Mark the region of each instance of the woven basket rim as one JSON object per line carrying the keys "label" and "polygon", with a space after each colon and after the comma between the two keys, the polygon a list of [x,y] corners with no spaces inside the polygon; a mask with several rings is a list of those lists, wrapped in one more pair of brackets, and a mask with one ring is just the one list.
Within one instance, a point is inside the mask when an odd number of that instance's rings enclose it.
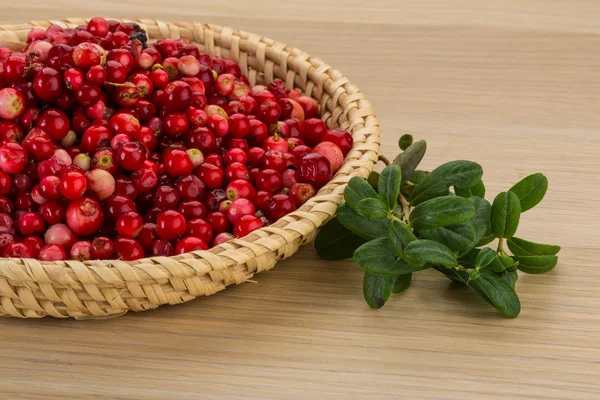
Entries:
{"label": "woven basket rim", "polygon": [[[85,302],[109,301],[103,290],[113,281],[116,287],[124,284],[131,293],[136,292],[130,285],[169,281],[173,276],[182,279],[198,276],[231,275],[218,277],[225,284],[242,283],[254,274],[273,267],[261,268],[260,263],[264,257],[274,257],[273,263],[294,253],[300,245],[312,240],[317,229],[333,215],[342,198],[343,187],[352,176],[366,177],[376,163],[379,150],[379,125],[371,105],[360,90],[341,73],[322,61],[296,48],[255,34],[218,25],[141,19],[120,21],[137,23],[146,30],[151,41],[167,37],[178,38],[191,38],[205,53],[235,60],[253,84],[272,81],[275,77],[283,79],[287,88],[296,88],[318,100],[322,120],[326,121],[329,129],[340,127],[351,132],[355,142],[342,167],[328,184],[303,206],[271,225],[205,251],[197,251],[171,257],[148,257],[133,261],[110,260],[45,262],[29,259],[0,258],[0,315],[27,317],[37,317],[49,314],[62,317],[71,316],[78,318],[106,316],[107,308],[99,311]],[[51,24],[72,27],[86,23],[89,19],[69,18],[64,20],[32,21],[24,24],[0,25],[0,45],[14,48],[23,47],[28,29],[38,26],[45,27]],[[41,303],[40,292],[50,301],[66,304],[70,303],[55,291],[60,287],[82,289],[82,300],[71,302],[83,311],[52,312],[52,307]],[[141,292],[153,304],[178,303],[197,297],[193,290],[189,290],[189,299],[179,296],[181,301],[166,298],[156,299],[143,288]],[[116,307],[111,315],[117,315],[136,308],[134,301],[129,298]],[[51,284],[54,293],[45,293],[42,284]],[[97,286],[98,292],[85,285]]]}

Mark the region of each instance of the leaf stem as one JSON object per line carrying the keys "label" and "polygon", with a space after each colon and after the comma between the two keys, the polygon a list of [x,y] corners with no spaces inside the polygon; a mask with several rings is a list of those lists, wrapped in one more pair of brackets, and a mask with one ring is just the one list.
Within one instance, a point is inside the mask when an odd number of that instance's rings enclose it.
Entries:
{"label": "leaf stem", "polygon": [[504,240],[505,239],[501,238],[499,240],[497,251],[498,254],[504,254]]}
{"label": "leaf stem", "polygon": [[381,161],[387,166],[389,166],[391,163],[388,158],[382,155],[379,155],[379,161]]}
{"label": "leaf stem", "polygon": [[403,221],[408,224],[408,218],[410,210],[410,206],[409,204],[404,197],[405,196],[399,195],[399,200],[402,207],[403,213]]}

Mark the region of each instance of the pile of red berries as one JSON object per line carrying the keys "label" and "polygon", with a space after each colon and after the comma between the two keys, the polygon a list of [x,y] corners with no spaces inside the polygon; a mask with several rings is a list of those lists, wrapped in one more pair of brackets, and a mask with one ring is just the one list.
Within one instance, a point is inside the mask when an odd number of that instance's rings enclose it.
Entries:
{"label": "pile of red berries", "polygon": [[169,256],[210,247],[247,234],[281,218],[306,202],[341,166],[354,141],[348,132],[328,129],[318,117],[317,101],[287,88],[281,80],[252,87],[235,62],[200,53],[198,47],[185,39],[165,39],[149,45],[143,31],[135,24],[94,18],[85,26],[65,30],[57,25],[30,30],[25,48],[19,53],[0,47],[0,257],[37,258],[48,262],[70,258],[78,260],[121,258],[128,261],[147,256]]}

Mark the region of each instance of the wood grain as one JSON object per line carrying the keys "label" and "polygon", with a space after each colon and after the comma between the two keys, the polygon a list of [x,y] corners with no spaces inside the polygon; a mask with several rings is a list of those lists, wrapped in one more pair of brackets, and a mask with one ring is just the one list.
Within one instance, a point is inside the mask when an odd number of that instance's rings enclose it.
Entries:
{"label": "wood grain", "polygon": [[544,276],[521,276],[517,286],[524,309],[517,320],[504,319],[467,290],[454,287],[433,270],[416,274],[412,287],[378,311],[369,310],[361,298],[361,272],[350,262],[325,263],[317,259],[310,245],[257,280],[184,305],[104,321],[0,320],[0,398],[5,399],[440,399],[600,399],[600,270],[597,264],[600,254],[600,160],[600,81],[597,74],[600,67],[600,3],[592,0],[510,0],[498,2],[424,0],[416,1],[307,0],[290,4],[273,0],[216,2],[139,0],[127,1],[34,0],[5,4],[0,23],[71,16],[147,17],[176,20],[196,20],[233,26],[281,40],[321,57],[346,74],[369,95],[382,125],[385,155],[394,155],[398,134],[409,131],[428,140],[429,152],[423,164],[428,167],[453,159],[470,158],[483,164],[490,197],[531,172],[544,171],[550,179],[550,191],[542,204],[522,217],[521,235],[542,242],[560,243],[563,247],[558,268]]}

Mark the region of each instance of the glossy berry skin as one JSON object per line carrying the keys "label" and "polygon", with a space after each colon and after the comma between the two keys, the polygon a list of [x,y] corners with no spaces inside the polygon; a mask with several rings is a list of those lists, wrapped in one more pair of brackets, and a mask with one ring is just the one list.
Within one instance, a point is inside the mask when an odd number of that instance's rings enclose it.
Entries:
{"label": "glossy berry skin", "polygon": [[223,169],[225,168],[225,164],[222,156],[216,153],[212,153],[208,155],[205,158],[204,162],[211,164],[218,167],[218,168]]}
{"label": "glossy berry skin", "polygon": [[294,200],[290,196],[281,194],[278,194],[273,196],[268,205],[265,211],[267,216],[270,220],[275,221],[288,214],[291,212],[295,211],[296,207]]}
{"label": "glossy berry skin", "polygon": [[109,25],[107,21],[103,18],[99,17],[95,17],[90,20],[87,25],[87,29],[92,35],[100,37],[105,37],[109,31]]}
{"label": "glossy berry skin", "polygon": [[18,228],[21,235],[26,236],[40,234],[44,233],[46,229],[46,223],[40,214],[33,212],[27,212],[21,216],[17,222]]}
{"label": "glossy berry skin", "polygon": [[137,212],[137,208],[132,200],[122,195],[117,194],[108,198],[104,203],[104,210],[108,219],[112,221],[116,221],[121,214],[128,212]]}
{"label": "glossy berry skin", "polygon": [[88,197],[83,197],[69,204],[66,213],[66,222],[70,229],[76,234],[82,236],[88,236],[93,234],[101,228],[104,220],[104,215],[99,203],[95,200]]}
{"label": "glossy berry skin", "polygon": [[190,105],[193,93],[191,86],[183,81],[176,81],[170,83],[165,87],[163,96],[164,98],[164,105],[168,112],[184,112],[187,108]]}
{"label": "glossy berry skin", "polygon": [[143,166],[146,159],[146,152],[144,148],[139,143],[135,142],[131,142],[121,145],[116,151],[117,161],[120,166],[125,169],[129,171],[134,171],[139,169]]}
{"label": "glossy berry skin", "polygon": [[267,169],[272,169],[277,171],[281,173],[286,169],[287,163],[283,153],[275,150],[269,150],[261,157],[260,162],[260,168],[264,170]]}
{"label": "glossy berry skin", "polygon": [[225,165],[229,165],[235,162],[241,163],[242,164],[246,164],[248,160],[248,157],[245,152],[241,149],[237,148],[234,148],[229,150],[225,153],[223,157],[223,161]]}
{"label": "glossy berry skin", "polygon": [[42,69],[35,77],[33,83],[33,88],[38,98],[43,101],[48,102],[55,101],[61,93],[63,89],[63,83],[62,78],[59,72],[52,68],[47,67]]}
{"label": "glossy berry skin", "polygon": [[225,172],[225,177],[228,182],[231,182],[238,179],[245,180],[250,180],[249,171],[245,165],[238,162],[234,162],[226,167]]}
{"label": "glossy berry skin", "polygon": [[185,200],[181,201],[177,207],[177,211],[182,214],[186,218],[184,219],[188,220],[195,218],[203,218],[206,216],[207,210],[205,206],[199,201],[195,200]]}
{"label": "glossy berry skin", "polygon": [[270,125],[278,121],[281,114],[281,109],[279,105],[274,101],[267,101],[259,105],[258,118],[267,125]]}
{"label": "glossy berry skin", "polygon": [[305,156],[311,153],[312,151],[313,150],[309,147],[304,145],[298,145],[294,147],[294,148],[290,150],[290,154],[294,155],[298,160],[302,159]]}
{"label": "glossy berry skin", "polygon": [[138,236],[143,227],[144,223],[142,217],[138,213],[132,212],[128,212],[123,214],[117,219],[116,224],[116,229],[119,234],[124,237],[134,238]]}
{"label": "glossy berry skin", "polygon": [[76,172],[68,172],[61,177],[60,187],[60,192],[66,199],[71,200],[75,200],[81,197],[85,193],[87,186],[87,182],[86,178],[83,174]]}
{"label": "glossy berry skin", "polygon": [[200,218],[195,218],[188,221],[186,229],[186,235],[196,237],[202,239],[206,243],[211,243],[214,235],[214,231],[212,226],[204,220]]}
{"label": "glossy berry skin", "polygon": [[121,134],[125,134],[131,138],[131,139],[136,140],[141,130],[141,126],[139,120],[131,114],[123,113],[122,112],[116,114],[110,118],[108,127],[112,131],[114,135]]}
{"label": "glossy berry skin", "polygon": [[321,154],[327,158],[330,163],[331,168],[334,175],[341,167],[343,165],[344,157],[342,150],[336,145],[330,142],[325,142],[320,143],[314,147],[313,152]]}
{"label": "glossy berry skin", "polygon": [[154,199],[153,201],[155,206],[160,207],[164,209],[175,209],[179,202],[181,197],[178,191],[174,188],[169,186],[165,185],[158,187],[154,195]]}
{"label": "glossy berry skin", "polygon": [[56,244],[48,244],[41,248],[37,258],[42,261],[59,261],[67,259],[67,253],[64,247],[60,245]]}
{"label": "glossy berry skin", "polygon": [[176,187],[183,200],[202,200],[204,197],[206,186],[201,179],[194,175],[190,175],[180,179],[177,183]]}
{"label": "glossy berry skin", "polygon": [[185,233],[186,227],[186,222],[184,216],[180,213],[176,211],[171,210],[167,210],[160,213],[157,218],[156,227],[157,233],[162,239],[167,240],[172,240],[177,238],[181,236]]}
{"label": "glossy berry skin", "polygon": [[25,170],[27,166],[27,161],[28,155],[26,150],[20,145],[16,143],[6,143],[0,146],[0,170],[1,170],[9,174],[18,174]]}
{"label": "glossy berry skin", "polygon": [[177,243],[175,250],[175,254],[181,254],[188,253],[193,251],[202,250],[207,250],[208,248],[206,242],[201,239],[197,237],[193,237],[189,236],[182,239]]}
{"label": "glossy berry skin", "polygon": [[233,231],[236,237],[243,237],[258,229],[262,228],[263,224],[258,218],[252,215],[246,215],[241,217],[235,225]]}
{"label": "glossy berry skin", "polygon": [[253,147],[247,150],[247,164],[251,167],[257,167],[260,165],[260,161],[262,157],[265,153],[265,150],[259,147]]}
{"label": "glossy berry skin", "polygon": [[222,232],[217,235],[213,241],[213,245],[216,246],[220,245],[233,239],[235,239],[235,236],[227,232]]}
{"label": "glossy berry skin", "polygon": [[63,204],[56,202],[49,202],[40,206],[39,212],[43,218],[49,225],[53,225],[61,223],[65,221],[66,213],[66,208]]}
{"label": "glossy berry skin", "polygon": [[230,229],[231,225],[227,216],[221,212],[218,211],[209,213],[206,217],[206,221],[212,226],[214,232],[218,234],[219,233],[225,232]]}
{"label": "glossy berry skin", "polygon": [[40,113],[36,121],[36,127],[40,128],[48,133],[48,134],[53,141],[58,142],[64,138],[68,133],[70,129],[70,122],[68,116],[62,111],[57,109],[49,108]]}
{"label": "glossy berry skin", "polygon": [[231,205],[227,211],[227,216],[230,222],[235,225],[235,224],[242,216],[247,215],[254,215],[256,210],[254,204],[249,200],[243,198],[239,198],[231,203]]}
{"label": "glossy berry skin", "polygon": [[294,183],[290,188],[289,192],[289,196],[295,201],[296,207],[300,207],[307,201],[311,198],[315,196],[316,192],[314,188],[311,184],[307,183]]}
{"label": "glossy berry skin", "polygon": [[353,144],[353,139],[351,135],[347,131],[335,130],[330,130],[320,139],[324,142],[330,142],[338,146],[342,152],[344,157],[351,151]]}
{"label": "glossy berry skin", "polygon": [[[23,243],[13,243],[6,246],[2,255],[3,257],[12,258],[31,258],[35,257],[33,251],[27,246]],[[0,248],[0,254],[2,253]]]}
{"label": "glossy berry skin", "polygon": [[112,257],[114,250],[114,248],[112,240],[106,237],[97,237],[91,242],[90,253],[91,259],[108,259]]}
{"label": "glossy berry skin", "polygon": [[226,189],[228,200],[234,201],[240,198],[244,198],[253,201],[256,196],[256,190],[248,180],[238,179],[229,183]]}
{"label": "glossy berry skin", "polygon": [[275,136],[270,136],[264,141],[262,146],[265,151],[274,150],[282,153],[286,153],[289,149],[287,141],[282,137],[276,134]]}
{"label": "glossy berry skin", "polygon": [[211,164],[205,163],[197,167],[194,172],[196,176],[198,176],[206,186],[207,188],[212,189],[218,189],[222,187],[224,179],[224,171],[216,166]]}
{"label": "glossy berry skin", "polygon": [[189,129],[189,122],[186,114],[182,113],[171,113],[166,115],[163,119],[162,127],[162,131],[167,135],[175,137],[182,134],[187,132]]}
{"label": "glossy berry skin", "polygon": [[0,91],[0,118],[8,120],[15,120],[19,118],[25,111],[26,105],[26,100],[21,92],[13,88],[5,88]]}
{"label": "glossy berry skin", "polygon": [[174,149],[166,152],[163,159],[163,163],[165,170],[167,174],[173,177],[178,177],[190,175],[194,169],[194,165],[188,154],[182,150]]}
{"label": "glossy berry skin", "polygon": [[4,197],[8,195],[11,190],[12,185],[12,181],[10,176],[5,172],[4,171],[0,171],[0,197]]}
{"label": "glossy berry skin", "polygon": [[315,118],[311,118],[304,121],[303,128],[304,129],[303,140],[307,145],[312,147],[316,145],[321,142],[323,137],[327,132],[327,128],[326,124],[322,120]]}
{"label": "glossy berry skin", "polygon": [[330,181],[332,177],[331,165],[326,157],[317,153],[310,153],[301,159],[297,171],[298,181],[310,183],[316,188],[320,188]]}
{"label": "glossy berry skin", "polygon": [[116,257],[121,259],[125,261],[131,261],[139,259],[144,257],[144,250],[141,245],[138,241],[132,238],[118,237],[113,242],[114,250]]}
{"label": "glossy berry skin", "polygon": [[283,185],[282,175],[278,171],[271,169],[266,169],[259,172],[256,181],[256,186],[259,191],[264,191],[272,193],[277,193],[282,189]]}

